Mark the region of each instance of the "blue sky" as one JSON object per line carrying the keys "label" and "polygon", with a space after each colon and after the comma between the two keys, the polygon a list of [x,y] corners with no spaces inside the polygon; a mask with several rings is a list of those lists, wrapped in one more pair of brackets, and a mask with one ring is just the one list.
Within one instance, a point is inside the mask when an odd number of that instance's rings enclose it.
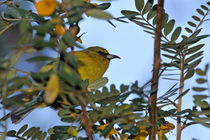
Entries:
{"label": "blue sky", "polygon": [[[132,23],[127,24],[115,21],[112,22],[117,26],[114,29],[110,24],[105,21],[86,17],[84,21],[81,22],[81,33],[85,31],[85,36],[82,36],[83,44],[85,47],[94,46],[101,46],[107,49],[110,53],[119,55],[123,59],[119,60],[113,60],[108,70],[104,76],[109,77],[109,84],[114,83],[119,86],[121,83],[128,84],[138,80],[141,86],[143,84],[151,78],[151,74],[153,58],[153,45],[154,41],[148,33],[143,32],[142,28]],[[186,26],[187,21],[191,20],[192,14],[196,14],[195,8],[199,8],[199,5],[204,4],[207,0],[198,1],[192,0],[169,0],[165,2],[165,8],[167,13],[169,13],[169,17],[177,20],[175,26]],[[10,129],[20,127],[24,124],[27,123],[33,126],[39,126],[41,123],[43,130],[47,130],[50,127],[54,125],[59,125],[60,123],[55,111],[46,107],[45,109],[38,109],[33,112],[24,120],[20,124],[16,125],[9,125]],[[200,140],[205,140],[210,137],[209,129],[203,127],[199,125],[196,125],[186,128],[183,132],[182,140],[189,140],[193,138],[196,138]],[[112,5],[108,11],[114,16],[117,17],[121,16],[120,11],[123,10],[135,10],[134,0],[113,0]],[[208,44],[210,44],[210,38],[205,39],[206,46],[204,54],[204,60],[200,66],[201,67],[210,60],[208,55],[210,50]],[[195,93],[191,91],[188,95],[184,97],[183,104],[184,108],[192,106],[193,101],[191,96]],[[160,86],[161,88],[159,93],[162,93],[169,88],[173,83],[165,80],[161,80]],[[194,80],[186,81],[186,87],[189,86],[195,85]],[[175,140],[175,132],[174,130],[169,136],[169,140]],[[207,24],[202,27],[206,30],[202,32],[208,34],[210,30]],[[24,65],[26,63],[19,63],[18,66]]]}

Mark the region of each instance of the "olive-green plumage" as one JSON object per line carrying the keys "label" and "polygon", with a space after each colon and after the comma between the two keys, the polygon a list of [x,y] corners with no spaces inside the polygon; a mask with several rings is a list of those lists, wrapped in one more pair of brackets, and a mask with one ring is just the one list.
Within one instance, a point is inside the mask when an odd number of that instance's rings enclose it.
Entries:
{"label": "olive-green plumage", "polygon": [[[91,47],[81,51],[74,51],[70,53],[73,55],[75,55],[78,61],[79,65],[77,70],[82,80],[88,80],[90,84],[97,80],[98,79],[100,79],[106,71],[109,65],[111,59],[117,58],[121,58],[117,56],[109,54],[109,53],[106,49],[96,46],[98,47]],[[32,104],[26,109],[21,109],[15,105],[13,104],[8,104],[6,108],[6,105],[5,108],[12,110],[11,115],[12,122],[15,123],[19,122],[21,120],[29,113],[34,109],[39,106],[40,106],[41,102],[35,102]],[[43,72],[48,71],[53,68],[53,64],[51,63],[49,63],[41,68],[40,71]],[[12,96],[10,99],[15,101],[18,102],[25,96],[20,95]]]}
{"label": "olive-green plumage", "polygon": [[[109,65],[110,61],[111,58],[108,58],[108,56],[113,56],[115,55],[110,55],[106,49],[99,47],[91,47],[87,49],[82,51],[76,51],[72,53],[78,58],[79,62],[79,64],[78,71],[80,75],[82,80],[84,80],[88,79],[89,81],[89,83],[93,83],[96,80],[102,77],[103,75],[106,71]],[[117,58],[117,56],[116,56],[112,58]]]}

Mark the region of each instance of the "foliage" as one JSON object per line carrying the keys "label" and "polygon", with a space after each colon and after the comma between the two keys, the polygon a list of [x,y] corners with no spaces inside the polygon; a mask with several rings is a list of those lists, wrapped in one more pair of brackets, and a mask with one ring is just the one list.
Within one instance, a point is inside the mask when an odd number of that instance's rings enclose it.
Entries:
{"label": "foliage", "polygon": [[[210,35],[201,35],[201,25],[205,22],[209,20],[208,17],[210,11],[209,6],[210,2],[207,2],[206,5],[201,5],[199,9],[196,9],[198,15],[192,15],[192,21],[187,21],[188,27],[184,28],[188,35],[185,35],[186,33],[182,35],[182,27],[175,27],[175,19],[169,19],[169,15],[166,13],[164,13],[164,18],[162,30],[162,40],[161,46],[162,54],[165,58],[163,59],[162,66],[162,70],[160,73],[160,75],[163,79],[177,81],[178,85],[173,86],[170,90],[172,90],[172,93],[165,97],[163,96],[159,97],[160,103],[161,105],[158,107],[164,107],[168,105],[171,105],[175,108],[168,112],[168,115],[172,117],[172,116],[177,118],[177,132],[181,132],[186,126],[187,121],[192,121],[188,124],[195,124],[198,122],[192,122],[196,120],[192,118],[197,116],[192,113],[195,110],[191,109],[182,110],[181,107],[182,103],[182,99],[190,90],[189,88],[185,89],[184,84],[186,80],[191,78],[195,74],[195,69],[201,62],[203,57],[203,53],[202,48],[205,44],[199,42],[206,38]],[[145,1],[141,0],[135,0],[135,3],[137,11],[123,10],[121,12],[124,16],[119,18],[122,19],[126,18],[130,21],[142,27],[144,31],[154,37],[156,31],[156,27],[157,17],[156,18],[157,5],[153,3],[153,0],[148,0],[145,4]],[[199,83],[205,82],[205,79],[197,79]],[[206,90],[206,88],[195,88],[202,90]],[[175,100],[173,96],[177,96]],[[175,94],[178,92],[180,94]],[[183,119],[183,124],[181,123]]]}
{"label": "foliage", "polygon": [[[150,89],[151,81],[146,82],[141,87],[137,81],[129,85],[122,84],[118,89],[113,83],[110,87],[104,87],[108,80],[107,78],[103,77],[91,84],[81,79],[77,71],[78,65],[77,58],[68,52],[83,48],[79,24],[83,20],[87,17],[93,17],[107,21],[114,26],[111,19],[123,22],[127,19],[131,22],[135,23],[154,38],[156,27],[156,18],[157,5],[151,0],[146,1],[142,0],[135,0],[136,11],[122,10],[123,17],[116,18],[104,10],[109,8],[112,3],[106,2],[96,3],[92,3],[88,0],[64,0],[61,2],[54,0],[42,0],[38,1],[30,0],[25,0],[35,6],[37,13],[22,8],[17,1],[7,0],[0,2],[0,4],[6,7],[1,13],[0,28],[0,35],[4,35],[8,30],[14,26],[18,26],[20,39],[16,42],[16,47],[5,57],[0,57],[0,95],[1,103],[5,109],[12,111],[0,119],[2,126],[6,127],[2,122],[9,118],[15,123],[23,119],[20,115],[31,112],[34,108],[50,106],[58,110],[58,115],[62,121],[67,124],[60,126],[54,126],[46,132],[42,132],[39,127],[33,127],[29,128],[26,124],[17,131],[13,130],[1,132],[2,139],[7,136],[25,140],[26,139],[66,139],[73,138],[81,140],[90,138],[89,133],[94,134],[99,134],[105,138],[116,139],[116,138],[135,139],[144,139],[148,136],[151,126],[148,120],[148,109],[149,95],[155,91]],[[191,78],[195,73],[200,76],[196,81],[199,85],[208,84],[207,72],[209,68],[207,64],[204,70],[196,68],[203,58],[203,52],[202,48],[206,45],[201,42],[210,35],[202,35],[202,24],[208,20],[210,2],[207,3],[196,10],[198,15],[192,15],[192,21],[188,21],[188,27],[176,27],[175,19],[170,19],[168,14],[164,12],[164,20],[162,30],[161,50],[164,58],[161,64],[160,78],[176,81],[175,84],[157,99],[157,113],[158,119],[157,123],[158,129],[156,133],[160,140],[168,138],[164,135],[174,129],[175,125],[165,119],[169,117],[176,119],[182,129],[192,124],[200,124],[209,127],[209,104],[207,101],[209,95],[198,94],[194,96],[194,102],[197,107],[181,110],[181,99],[190,92],[190,88],[184,87],[185,81]],[[16,64],[24,54],[39,52],[45,49],[49,49],[57,53],[58,57],[53,58],[46,55],[39,55],[31,57],[27,61],[31,63],[37,63],[42,62],[49,63],[38,71],[32,72],[24,71],[17,68]],[[198,92],[210,90],[208,86],[201,86],[192,88]],[[85,130],[88,136],[82,136]],[[170,109],[165,109],[166,106],[170,106]],[[182,34],[182,28],[186,31]]]}

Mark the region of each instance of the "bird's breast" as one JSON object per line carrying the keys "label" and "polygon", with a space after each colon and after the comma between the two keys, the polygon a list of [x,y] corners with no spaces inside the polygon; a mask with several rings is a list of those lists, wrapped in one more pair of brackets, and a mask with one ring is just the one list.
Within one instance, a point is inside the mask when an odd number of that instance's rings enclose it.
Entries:
{"label": "bird's breast", "polygon": [[80,75],[82,80],[89,80],[89,83],[93,83],[96,80],[101,78],[106,71],[109,65],[109,61],[105,58],[100,56],[101,55],[96,54],[92,54],[78,53],[80,54],[75,54],[79,61],[79,64],[78,71]]}

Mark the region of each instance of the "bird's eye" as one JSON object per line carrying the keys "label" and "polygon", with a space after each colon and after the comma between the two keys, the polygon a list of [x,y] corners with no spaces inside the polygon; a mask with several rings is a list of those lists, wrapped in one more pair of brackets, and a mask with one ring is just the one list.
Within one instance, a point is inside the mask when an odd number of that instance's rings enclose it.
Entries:
{"label": "bird's eye", "polygon": [[99,54],[102,54],[102,51],[98,51]]}
{"label": "bird's eye", "polygon": [[96,53],[98,53],[105,56],[109,54],[110,53],[101,52],[103,51],[99,51]]}

